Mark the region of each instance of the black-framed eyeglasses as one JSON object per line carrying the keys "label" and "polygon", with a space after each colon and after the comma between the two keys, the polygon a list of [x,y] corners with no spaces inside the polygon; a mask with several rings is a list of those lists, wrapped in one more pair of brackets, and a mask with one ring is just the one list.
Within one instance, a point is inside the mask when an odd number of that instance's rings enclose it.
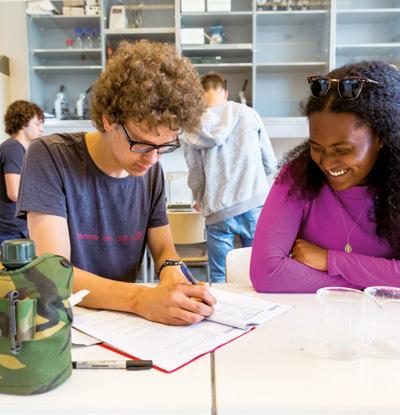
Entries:
{"label": "black-framed eyeglasses", "polygon": [[338,79],[331,79],[326,77],[318,76],[311,76],[306,78],[310,87],[311,95],[316,98],[320,98],[327,95],[332,84],[333,83],[337,83],[337,89],[339,96],[346,100],[353,100],[357,99],[360,95],[363,88],[365,84],[370,84],[379,85],[379,82],[363,77],[353,76],[345,77]]}
{"label": "black-framed eyeglasses", "polygon": [[130,151],[136,153],[148,153],[156,149],[158,154],[163,154],[170,153],[178,149],[181,145],[179,141],[178,134],[176,139],[168,143],[164,144],[158,145],[137,141],[132,140],[123,124],[120,124],[125,134],[127,140],[130,146]]}

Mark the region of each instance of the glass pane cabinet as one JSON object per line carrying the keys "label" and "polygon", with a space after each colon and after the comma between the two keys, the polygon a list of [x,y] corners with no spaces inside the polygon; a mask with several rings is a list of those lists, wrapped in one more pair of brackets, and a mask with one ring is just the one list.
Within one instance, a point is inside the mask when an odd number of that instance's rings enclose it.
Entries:
{"label": "glass pane cabinet", "polygon": [[[218,71],[227,79],[230,99],[245,102],[255,108],[262,117],[301,117],[300,105],[307,95],[306,75],[325,73],[331,69],[349,62],[364,59],[381,59],[400,65],[400,0],[154,0],[138,1],[132,0],[98,0],[100,15],[64,16],[27,15],[31,98],[49,112],[54,112],[54,101],[62,84],[72,106],[96,79],[121,40],[133,41],[143,38],[174,43],[179,51],[190,59],[201,74],[211,71]],[[63,2],[56,0],[54,4],[61,11]],[[71,118],[78,116],[71,110]],[[93,5],[97,0],[89,0]]]}

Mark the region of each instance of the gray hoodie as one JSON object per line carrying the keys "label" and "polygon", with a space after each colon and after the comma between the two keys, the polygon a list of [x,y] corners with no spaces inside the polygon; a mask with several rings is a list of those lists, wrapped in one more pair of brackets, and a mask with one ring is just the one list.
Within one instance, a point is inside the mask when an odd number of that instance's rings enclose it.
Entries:
{"label": "gray hoodie", "polygon": [[243,213],[263,204],[269,189],[267,175],[275,173],[276,159],[262,120],[251,107],[231,101],[221,105],[209,108],[202,118],[202,126],[200,131],[196,133],[184,133],[183,138],[183,145],[185,158],[189,168],[188,184],[192,191],[195,200],[201,203],[203,211],[207,224],[213,224]]}

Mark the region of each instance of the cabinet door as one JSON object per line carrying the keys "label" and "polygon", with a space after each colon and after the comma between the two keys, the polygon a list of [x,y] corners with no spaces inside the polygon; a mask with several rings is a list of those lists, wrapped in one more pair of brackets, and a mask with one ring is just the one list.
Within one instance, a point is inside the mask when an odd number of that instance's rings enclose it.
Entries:
{"label": "cabinet door", "polygon": [[105,48],[106,58],[109,58],[118,47],[119,43],[123,41],[135,42],[141,39],[147,39],[151,40],[171,43],[175,43],[176,31],[176,11],[175,0],[159,0],[142,2],[126,1],[117,2],[110,0],[104,0],[103,9],[104,9],[105,25],[104,31],[105,39]]}
{"label": "cabinet door", "polygon": [[[281,7],[275,10],[264,2],[258,2],[256,11],[255,50],[256,83],[255,94],[255,107],[262,117],[293,117],[301,115],[300,103],[309,95],[306,80],[306,76],[327,72],[329,65],[330,25],[330,7],[329,2],[319,2],[317,8],[312,8],[302,1],[301,11],[297,7]],[[293,6],[299,3],[289,2]]]}
{"label": "cabinet door", "polygon": [[231,0],[231,2],[217,4],[206,0],[204,4],[204,11],[189,11],[186,4],[181,3],[179,42],[183,56],[189,57],[201,75],[211,72],[218,72],[226,79],[229,92],[229,99],[246,103],[252,106],[253,98],[252,94],[253,88],[253,17],[252,0]]}
{"label": "cabinet door", "polygon": [[100,16],[37,15],[27,17],[28,41],[30,72],[30,87],[31,99],[43,108],[46,113],[54,113],[54,102],[61,86],[64,85],[64,91],[69,104],[69,119],[77,118],[75,106],[80,94],[85,93],[92,84],[98,77],[102,68],[102,61],[100,33]]}
{"label": "cabinet door", "polygon": [[400,3],[395,0],[365,1],[355,0],[338,0],[336,12],[336,60],[335,65],[338,66],[355,61],[377,59],[383,60],[397,64],[400,62]]}

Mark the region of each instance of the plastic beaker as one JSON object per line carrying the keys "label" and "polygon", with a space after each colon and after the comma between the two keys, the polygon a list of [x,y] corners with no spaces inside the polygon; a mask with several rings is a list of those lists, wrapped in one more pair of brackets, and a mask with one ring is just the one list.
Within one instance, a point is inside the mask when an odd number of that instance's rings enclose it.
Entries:
{"label": "plastic beaker", "polygon": [[368,354],[375,356],[391,358],[400,358],[400,288],[383,286],[367,287],[364,292],[369,299],[368,310],[369,335],[368,342]]}
{"label": "plastic beaker", "polygon": [[365,347],[365,307],[367,300],[363,292],[355,289],[338,287],[327,287],[317,290],[317,298],[321,305],[322,311],[320,325],[320,345],[321,355],[325,357],[349,360],[359,358],[364,353]]}

